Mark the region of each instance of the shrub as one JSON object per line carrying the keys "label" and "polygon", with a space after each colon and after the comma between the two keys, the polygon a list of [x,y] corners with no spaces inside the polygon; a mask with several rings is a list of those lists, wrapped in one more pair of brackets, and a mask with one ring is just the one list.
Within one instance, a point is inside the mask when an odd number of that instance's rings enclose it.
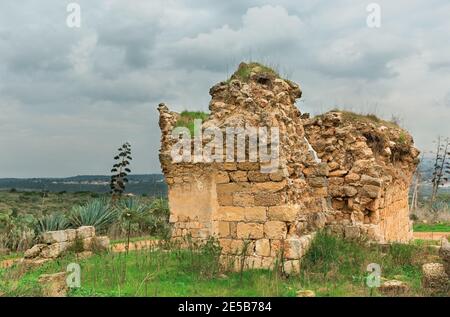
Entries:
{"label": "shrub", "polygon": [[184,111],[180,113],[180,116],[177,121],[175,125],[175,127],[185,127],[189,129],[192,138],[194,135],[194,120],[199,119],[201,119],[203,122],[207,120],[209,116],[207,113],[199,111]]}
{"label": "shrub", "polygon": [[118,215],[116,210],[110,206],[109,202],[105,199],[96,199],[86,204],[81,206],[74,207],[69,215],[69,219],[71,226],[75,227],[86,226],[94,226],[97,232],[103,233],[107,231],[111,225],[115,223],[118,219]]}
{"label": "shrub", "polygon": [[49,231],[54,231],[63,230],[67,229],[70,225],[66,218],[61,214],[51,214],[38,219],[37,224],[35,228],[36,235],[39,236],[43,233]]}

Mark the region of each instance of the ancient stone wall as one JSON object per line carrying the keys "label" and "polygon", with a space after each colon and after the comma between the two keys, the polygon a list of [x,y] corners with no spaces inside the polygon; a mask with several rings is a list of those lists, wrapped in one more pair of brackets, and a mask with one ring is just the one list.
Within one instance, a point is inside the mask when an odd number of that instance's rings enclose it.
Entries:
{"label": "ancient stone wall", "polygon": [[[361,122],[361,126],[352,124],[339,113],[329,113],[320,118],[310,119],[306,116],[302,116],[294,101],[302,96],[299,86],[256,64],[242,64],[229,81],[220,83],[211,88],[210,117],[202,124],[202,130],[218,126],[224,134],[228,128],[263,127],[277,127],[279,132],[279,148],[277,168],[267,171],[267,164],[259,159],[250,163],[248,151],[243,162],[234,152],[232,157],[220,152],[211,163],[193,160],[175,163],[171,156],[174,145],[180,139],[172,133],[180,114],[172,112],[163,103],[159,107],[161,132],[162,130],[160,158],[162,169],[169,187],[170,221],[173,225],[172,239],[180,239],[190,234],[193,238],[204,239],[213,235],[218,239],[222,248],[223,259],[236,263],[243,249],[247,249],[246,267],[272,267],[276,259],[282,256],[287,271],[298,270],[301,258],[306,251],[316,231],[324,227],[350,238],[366,234],[378,241],[407,241],[410,233],[406,193],[415,164],[414,158],[418,153],[412,151],[412,142],[408,134],[404,136],[409,149],[393,153],[395,145],[385,146],[384,151],[390,150],[392,154],[380,153],[387,157],[379,162],[363,129],[368,124]],[[189,145],[194,156],[197,141],[203,146],[212,140],[207,138],[200,140],[191,139]],[[385,135],[390,133],[391,129],[380,125],[380,134]]]}
{"label": "ancient stone wall", "polygon": [[330,112],[315,118],[305,120],[304,124],[307,137],[317,152],[319,158],[329,166],[328,184],[328,194],[332,202],[333,211],[329,218],[331,228],[336,225],[339,232],[342,223],[348,222],[359,227],[360,233],[353,229],[351,235],[365,234],[375,241],[384,242],[396,241],[401,242],[408,242],[412,237],[412,230],[409,218],[408,197],[408,191],[412,176],[418,162],[417,157],[419,153],[413,146],[412,138],[407,132],[392,123],[383,121],[375,117],[358,115],[346,112]]}

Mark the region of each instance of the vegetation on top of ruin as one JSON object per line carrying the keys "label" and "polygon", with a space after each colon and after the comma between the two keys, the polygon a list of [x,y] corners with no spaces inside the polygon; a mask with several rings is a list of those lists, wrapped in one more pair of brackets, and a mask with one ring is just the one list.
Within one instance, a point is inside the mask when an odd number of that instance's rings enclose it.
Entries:
{"label": "vegetation on top of ruin", "polygon": [[395,129],[401,128],[398,123],[394,121],[390,121],[379,118],[377,115],[369,113],[365,114],[352,112],[353,111],[344,110],[337,108],[335,108],[330,111],[334,112],[338,112],[342,113],[342,117],[344,121],[357,121],[361,122],[372,123],[378,126],[383,126],[383,125],[390,128],[397,128]]}
{"label": "vegetation on top of ruin", "polygon": [[194,120],[199,119],[203,121],[203,122],[207,120],[209,118],[209,114],[205,112],[201,111],[190,111],[184,110],[186,111],[181,112],[179,117],[175,125],[175,127],[185,127],[189,129],[191,136],[195,135],[194,134]]}
{"label": "vegetation on top of ruin", "polygon": [[251,78],[252,74],[254,74],[263,73],[276,78],[280,78],[280,75],[273,69],[272,68],[257,62],[253,62],[247,63],[242,62],[239,66],[236,72],[232,75],[228,81],[230,81],[234,79],[237,79],[243,82],[248,82]]}

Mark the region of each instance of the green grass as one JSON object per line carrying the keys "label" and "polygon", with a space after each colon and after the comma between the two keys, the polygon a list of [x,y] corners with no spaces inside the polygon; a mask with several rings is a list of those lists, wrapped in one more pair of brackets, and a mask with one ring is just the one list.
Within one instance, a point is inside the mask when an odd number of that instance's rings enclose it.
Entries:
{"label": "green grass", "polygon": [[416,232],[450,232],[450,225],[449,223],[435,224],[428,224],[416,223],[418,224],[414,224],[413,229]]}
{"label": "green grass", "polygon": [[0,291],[7,295],[20,296],[28,295],[35,296],[39,294],[38,276],[42,274],[64,271],[68,263],[75,261],[81,264],[82,273],[81,288],[70,291],[69,296],[294,296],[298,290],[309,289],[315,291],[317,296],[379,296],[376,290],[371,293],[365,284],[368,263],[377,263],[381,265],[382,278],[403,280],[411,285],[411,295],[426,295],[421,287],[421,265],[437,254],[436,249],[422,245],[406,245],[394,244],[387,250],[382,250],[380,246],[366,244],[362,241],[348,241],[324,234],[318,234],[303,261],[301,274],[287,278],[273,271],[265,270],[254,270],[246,271],[242,274],[218,269],[215,247],[205,247],[180,250],[175,248],[146,250],[130,252],[127,257],[126,253],[97,255],[79,262],[71,255],[21,275],[19,267],[0,271]]}
{"label": "green grass", "polygon": [[233,79],[237,79],[243,82],[248,82],[252,73],[252,72],[257,73],[264,73],[272,75],[274,77],[279,78],[280,76],[276,71],[269,67],[260,63],[255,62],[251,62],[249,63],[242,63],[240,64],[238,69],[231,77],[228,81],[232,80]]}
{"label": "green grass", "polygon": [[203,122],[207,120],[209,116],[209,114],[201,111],[184,111],[180,113],[180,116],[178,120],[175,125],[175,127],[185,127],[189,129],[192,138],[194,135],[194,120],[197,119],[201,119],[202,121]]}

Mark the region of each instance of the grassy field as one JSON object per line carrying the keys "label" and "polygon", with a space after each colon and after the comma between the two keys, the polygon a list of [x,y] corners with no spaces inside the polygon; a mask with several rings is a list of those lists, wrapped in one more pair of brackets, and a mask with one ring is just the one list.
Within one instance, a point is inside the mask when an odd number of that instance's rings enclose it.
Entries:
{"label": "grassy field", "polygon": [[65,271],[67,264],[75,261],[81,264],[81,288],[70,291],[69,296],[295,296],[298,290],[313,290],[317,296],[381,296],[375,289],[372,293],[365,285],[366,270],[368,263],[380,263],[382,270],[382,278],[403,280],[411,286],[410,296],[422,296],[427,295],[421,286],[421,265],[431,259],[436,258],[436,250],[428,245],[392,245],[389,250],[382,250],[379,246],[367,245],[360,241],[347,241],[324,234],[319,234],[303,261],[300,275],[287,277],[274,271],[264,270],[249,270],[242,273],[230,271],[219,265],[217,249],[213,247],[201,247],[182,250],[171,247],[162,247],[158,249],[115,254],[111,253],[97,255],[79,262],[72,253],[57,261],[49,263],[38,269],[25,272],[18,266],[0,272],[0,292],[7,296],[38,296],[42,293],[37,280],[41,274]]}
{"label": "grassy field", "polygon": [[414,226],[413,230],[416,232],[450,232],[450,223],[436,224],[431,224],[415,223]]}

